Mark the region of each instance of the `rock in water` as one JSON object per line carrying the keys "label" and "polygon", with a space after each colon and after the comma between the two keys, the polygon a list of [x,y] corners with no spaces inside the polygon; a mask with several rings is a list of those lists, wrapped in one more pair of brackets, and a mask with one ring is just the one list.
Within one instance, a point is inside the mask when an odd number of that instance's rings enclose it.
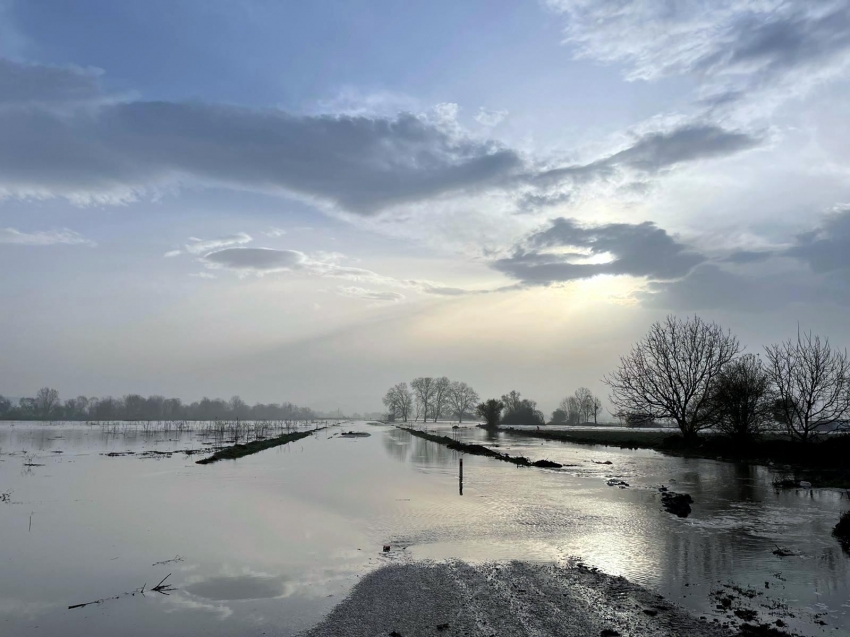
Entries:
{"label": "rock in water", "polygon": [[662,504],[665,510],[682,518],[687,517],[691,512],[690,504],[694,502],[692,498],[689,494],[682,494],[669,491],[661,493]]}

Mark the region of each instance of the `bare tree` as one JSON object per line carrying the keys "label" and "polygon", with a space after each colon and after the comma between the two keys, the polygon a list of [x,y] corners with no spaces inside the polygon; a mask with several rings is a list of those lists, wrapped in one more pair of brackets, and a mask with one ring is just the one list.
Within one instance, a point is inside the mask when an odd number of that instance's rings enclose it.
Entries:
{"label": "bare tree", "polygon": [[456,381],[451,383],[448,394],[449,403],[454,413],[458,415],[459,422],[462,422],[463,415],[473,408],[479,400],[477,392],[464,382]]}
{"label": "bare tree", "polygon": [[409,417],[413,398],[406,382],[402,382],[397,384],[390,388],[383,399],[383,403],[394,417],[400,417],[403,421],[407,421]]}
{"label": "bare tree", "polygon": [[668,418],[674,420],[687,440],[695,439],[699,431],[712,425],[714,403],[710,399],[716,380],[723,368],[740,350],[739,340],[714,323],[708,323],[696,316],[682,320],[670,315],[664,321],[654,323],[645,337],[635,345],[627,356],[621,357],[619,369],[603,380],[611,389],[611,402],[623,413],[637,413],[656,418]]}
{"label": "bare tree", "polygon": [[34,406],[36,414],[40,417],[45,418],[49,418],[57,414],[60,406],[60,400],[57,390],[45,387],[38,390],[34,400]]}
{"label": "bare tree", "polygon": [[451,382],[448,377],[444,376],[434,380],[434,392],[433,407],[434,423],[443,414],[448,404]]}
{"label": "bare tree", "polygon": [[726,365],[717,379],[712,398],[715,405],[715,425],[718,430],[742,443],[750,442],[764,432],[772,420],[774,408],[770,378],[759,357],[750,354],[735,359]]}
{"label": "bare tree", "polygon": [[817,436],[823,428],[842,423],[850,412],[850,360],[845,352],[831,347],[828,340],[808,333],[802,334],[798,332],[797,339],[766,347],[767,371],[776,392],[775,410],[780,421],[786,428],[791,437],[802,442],[808,442]]}
{"label": "bare tree", "polygon": [[591,404],[591,410],[594,420],[594,424],[598,424],[597,417],[598,419],[598,415],[602,408],[602,404],[601,400],[597,397],[593,397]]}
{"label": "bare tree", "polygon": [[431,377],[419,377],[410,382],[416,400],[417,408],[417,415],[421,413],[423,416],[423,422],[427,422],[428,413],[428,409],[432,406],[435,392],[435,379]]}
{"label": "bare tree", "polygon": [[592,408],[593,394],[587,387],[581,387],[575,391],[575,397],[577,401],[581,418],[581,422],[585,422],[589,421]]}

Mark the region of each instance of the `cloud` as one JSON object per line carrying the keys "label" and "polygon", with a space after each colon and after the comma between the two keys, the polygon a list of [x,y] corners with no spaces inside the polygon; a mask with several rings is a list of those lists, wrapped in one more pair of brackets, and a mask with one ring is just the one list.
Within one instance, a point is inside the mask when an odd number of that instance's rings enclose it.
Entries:
{"label": "cloud", "polygon": [[577,57],[624,65],[628,80],[652,80],[673,75],[690,74],[708,86],[718,102],[738,100],[754,89],[774,85],[796,88],[834,76],[846,67],[850,50],[850,13],[847,0],[824,0],[820,2],[788,2],[784,0],[682,0],[674,3],[651,0],[619,0],[615,2],[598,2],[594,0],[548,0],[548,6],[566,17],[565,40],[574,50]]}
{"label": "cloud", "polygon": [[53,66],[30,64],[23,64],[0,58],[0,108],[12,106],[31,105],[49,106],[58,104],[64,106],[99,101],[102,97],[98,79],[102,72],[98,69],[85,69],[73,66]]}
{"label": "cloud", "polygon": [[172,258],[178,256],[182,254],[182,251],[178,249],[174,249],[176,250],[170,250],[162,255],[166,258]]}
{"label": "cloud", "polygon": [[512,255],[492,262],[491,267],[527,285],[541,285],[589,278],[601,274],[645,277],[651,280],[671,280],[685,276],[697,265],[707,259],[651,222],[631,224],[580,225],[575,219],[559,218],[553,220],[549,228],[532,234],[516,247]]}
{"label": "cloud", "polygon": [[252,237],[246,233],[242,232],[236,234],[209,240],[204,240],[194,237],[190,237],[190,243],[185,245],[185,251],[191,254],[199,255],[223,248],[233,246],[246,244],[252,241]]}
{"label": "cloud", "polygon": [[0,228],[0,244],[9,244],[33,246],[44,246],[64,244],[67,245],[79,245],[96,246],[95,242],[84,237],[78,233],[66,228],[47,231],[38,231],[30,233],[22,232],[16,229],[15,228]]}
{"label": "cloud", "polygon": [[744,132],[727,130],[713,124],[697,123],[687,123],[667,130],[648,132],[636,137],[633,143],[624,149],[590,163],[566,166],[542,171],[533,177],[533,181],[554,182],[569,181],[575,183],[614,176],[617,170],[628,170],[651,174],[686,163],[732,155],[756,147],[761,143],[761,139]]}
{"label": "cloud", "polygon": [[274,238],[278,238],[286,235],[287,231],[284,229],[276,227],[272,227],[262,233],[269,237]]}
{"label": "cloud", "polygon": [[730,270],[713,263],[706,263],[695,268],[691,274],[680,280],[667,283],[649,283],[646,290],[635,295],[645,306],[678,311],[716,310],[721,309],[748,312],[761,312],[777,310],[795,304],[808,305],[815,304],[821,306],[827,304],[850,305],[850,281],[840,277],[816,275],[801,269],[787,266],[772,272],[753,272],[748,270],[734,269]]}
{"label": "cloud", "polygon": [[793,304],[829,304],[850,305],[850,207],[839,206],[814,229],[797,235],[789,245],[771,249],[739,250],[719,262],[700,264],[687,276],[671,283],[649,283],[646,291],[637,295],[640,300],[650,306],[681,310],[693,310],[722,308],[743,311],[763,311],[777,309]]}
{"label": "cloud", "polygon": [[304,253],[292,250],[278,250],[266,248],[226,248],[205,254],[203,260],[212,267],[221,267],[239,271],[260,273],[301,269],[309,260]]}
{"label": "cloud", "polygon": [[509,115],[509,111],[505,110],[491,110],[481,107],[475,116],[474,119],[480,124],[487,127],[495,127],[505,119]]}
{"label": "cloud", "polygon": [[348,287],[338,287],[338,293],[344,296],[382,301],[388,301],[395,302],[405,299],[404,295],[397,292],[389,291],[382,291],[367,289],[359,287],[350,286]]}
{"label": "cloud", "polygon": [[[458,105],[451,103],[439,104],[428,114],[362,115],[296,115],[273,109],[254,109],[204,103],[104,100],[95,106],[58,111],[44,106],[45,101],[92,99],[98,89],[95,74],[72,68],[55,68],[4,61],[7,84],[14,84],[15,108],[0,108],[0,197],[64,197],[79,205],[127,203],[185,183],[222,186],[299,197],[329,209],[368,216],[401,206],[425,208],[447,198],[475,197],[485,193],[501,193],[531,206],[537,197],[564,202],[569,196],[563,189],[604,179],[628,171],[655,173],[684,163],[730,155],[754,147],[761,141],[745,132],[727,130],[712,123],[695,123],[638,135],[630,146],[584,165],[544,165],[501,143],[469,134],[457,122]],[[484,119],[493,123],[498,111],[486,112]]]}
{"label": "cloud", "polygon": [[[440,105],[438,121],[404,112],[393,117],[336,115],[303,116],[270,109],[263,110],[199,103],[125,101],[60,114],[41,107],[0,109],[0,171],[0,190],[10,195],[29,197],[63,196],[80,203],[130,201],[151,190],[186,181],[207,182],[273,193],[285,193],[317,201],[352,213],[369,215],[391,206],[492,185],[517,170],[522,163],[518,153],[491,140],[474,139],[441,126],[454,113],[449,105]],[[34,65],[23,65],[6,61],[8,81],[16,85],[13,95],[58,97],[75,91],[66,86],[69,73]]]}
{"label": "cloud", "polygon": [[822,273],[840,271],[850,271],[850,206],[840,206],[829,215],[824,218],[820,226],[814,230],[797,236],[795,245],[779,252],[780,255],[797,259],[804,262],[815,272]]}
{"label": "cloud", "polygon": [[208,272],[201,271],[196,273],[191,273],[188,275],[196,278],[209,279],[214,279],[218,278],[213,274]]}

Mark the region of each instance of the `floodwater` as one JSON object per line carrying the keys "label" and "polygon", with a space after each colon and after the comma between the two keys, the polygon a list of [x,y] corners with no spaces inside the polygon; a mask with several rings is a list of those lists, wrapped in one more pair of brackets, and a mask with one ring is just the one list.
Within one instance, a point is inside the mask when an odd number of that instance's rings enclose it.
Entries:
{"label": "floodwater", "polygon": [[[535,459],[546,458],[568,465],[560,470],[525,468],[487,458],[463,455],[463,495],[459,494],[457,453],[389,426],[358,423],[332,427],[290,444],[236,460],[201,466],[180,450],[202,448],[207,441],[197,431],[167,432],[135,425],[26,424],[0,424],[0,494],[11,493],[0,505],[0,635],[294,635],[316,624],[370,570],[397,560],[458,558],[474,562],[513,559],[563,563],[576,558],[607,573],[627,577],[712,620],[727,621],[729,614],[716,608],[720,597],[732,596],[732,609],[754,610],[762,621],[781,621],[804,635],[836,635],[850,632],[850,558],[829,534],[841,511],[850,507],[846,494],[833,490],[774,490],[769,468],[594,446],[575,445],[437,424],[427,427]],[[682,520],[661,510],[658,486],[693,495],[693,515]],[[168,574],[173,589],[162,595],[150,590]],[[370,437],[342,438],[342,429],[371,433]],[[629,483],[628,489],[606,486],[610,477]],[[784,557],[772,554],[778,545],[795,553]],[[68,606],[103,599],[101,603],[68,610]]]}

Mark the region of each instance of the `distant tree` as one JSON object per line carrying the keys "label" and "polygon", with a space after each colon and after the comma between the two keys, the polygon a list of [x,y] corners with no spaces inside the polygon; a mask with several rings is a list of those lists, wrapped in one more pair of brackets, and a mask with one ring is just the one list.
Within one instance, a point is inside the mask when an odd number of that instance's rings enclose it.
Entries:
{"label": "distant tree", "polygon": [[432,406],[436,389],[435,379],[431,377],[417,377],[410,383],[417,403],[417,414],[422,414],[423,418],[423,422],[427,422],[429,408]]}
{"label": "distant tree", "polygon": [[506,394],[501,396],[501,401],[504,405],[504,410],[508,413],[519,411],[522,405],[522,400],[520,392],[513,390]]}
{"label": "distant tree", "polygon": [[567,414],[562,408],[558,408],[552,412],[551,424],[565,424],[567,421]]}
{"label": "distant tree", "polygon": [[592,407],[593,395],[590,389],[585,387],[581,387],[575,391],[575,397],[577,402],[581,420],[582,423],[587,423],[590,419],[590,415],[592,412]]}
{"label": "distant tree", "polygon": [[464,382],[456,381],[451,383],[448,393],[448,398],[449,404],[454,414],[458,416],[459,422],[462,422],[463,416],[467,413],[475,406],[479,399],[477,392]]}
{"label": "distant tree", "polygon": [[406,382],[402,382],[397,384],[390,388],[384,397],[383,402],[394,419],[399,418],[406,422],[409,417],[413,396]]}
{"label": "distant tree", "polygon": [[[229,402],[229,410],[233,418],[244,419],[248,416],[250,408],[240,396],[234,395]],[[170,407],[167,400],[163,406],[164,411],[168,411]]]}
{"label": "distant tree", "polygon": [[811,332],[802,334],[798,332],[797,339],[766,347],[767,372],[776,394],[775,408],[780,421],[785,427],[791,437],[805,443],[817,437],[825,428],[843,423],[850,414],[850,361],[846,352],[831,347],[828,339],[821,340],[820,336],[813,336]]}
{"label": "distant tree", "polygon": [[712,425],[714,403],[710,399],[717,379],[724,366],[741,350],[738,340],[715,323],[708,323],[696,316],[683,320],[669,315],[665,321],[654,323],[645,337],[635,345],[627,356],[621,357],[619,369],[603,380],[611,389],[611,402],[622,412],[643,414],[656,418],[669,418],[676,422],[686,440],[693,441],[700,431]]}
{"label": "distant tree", "polygon": [[570,425],[578,425],[581,420],[581,404],[575,395],[563,398],[559,404],[559,406],[565,415],[566,423]]}
{"label": "distant tree", "polygon": [[770,378],[759,357],[749,354],[733,360],[725,366],[718,377],[712,396],[715,416],[715,428],[741,443],[749,443],[761,434],[766,429],[773,417],[774,403],[772,395]]}
{"label": "distant tree", "polygon": [[435,379],[434,384],[433,412],[434,422],[444,413],[449,403],[449,394],[451,383],[448,377],[445,376]]}
{"label": "distant tree", "polygon": [[37,418],[42,417],[41,415],[35,398],[24,397],[19,399],[18,411],[22,418]]}
{"label": "distant tree", "polygon": [[12,408],[12,404],[10,400],[4,396],[0,395],[0,418],[4,417],[9,413]]}
{"label": "distant tree", "polygon": [[66,419],[77,420],[84,419],[87,415],[88,411],[89,399],[83,396],[79,396],[79,397],[66,400],[63,407],[63,414]]}
{"label": "distant tree", "polygon": [[48,419],[59,415],[61,402],[57,390],[45,387],[40,389],[35,396],[34,408],[37,416],[41,418]]}
{"label": "distant tree", "polygon": [[502,396],[502,402],[505,406],[502,421],[507,424],[545,424],[545,417],[543,413],[538,410],[536,402],[531,400],[521,398],[520,392],[512,391],[510,393]]}
{"label": "distant tree", "polygon": [[591,409],[594,421],[594,424],[598,424],[598,415],[602,408],[602,401],[597,397],[592,397]]}
{"label": "distant tree", "polygon": [[163,418],[171,420],[186,419],[186,414],[182,402],[179,398],[169,398],[164,401],[163,406]]}
{"label": "distant tree", "polygon": [[489,399],[477,406],[477,412],[485,421],[487,428],[493,428],[498,427],[502,410],[505,408],[505,404],[501,401],[496,399]]}

